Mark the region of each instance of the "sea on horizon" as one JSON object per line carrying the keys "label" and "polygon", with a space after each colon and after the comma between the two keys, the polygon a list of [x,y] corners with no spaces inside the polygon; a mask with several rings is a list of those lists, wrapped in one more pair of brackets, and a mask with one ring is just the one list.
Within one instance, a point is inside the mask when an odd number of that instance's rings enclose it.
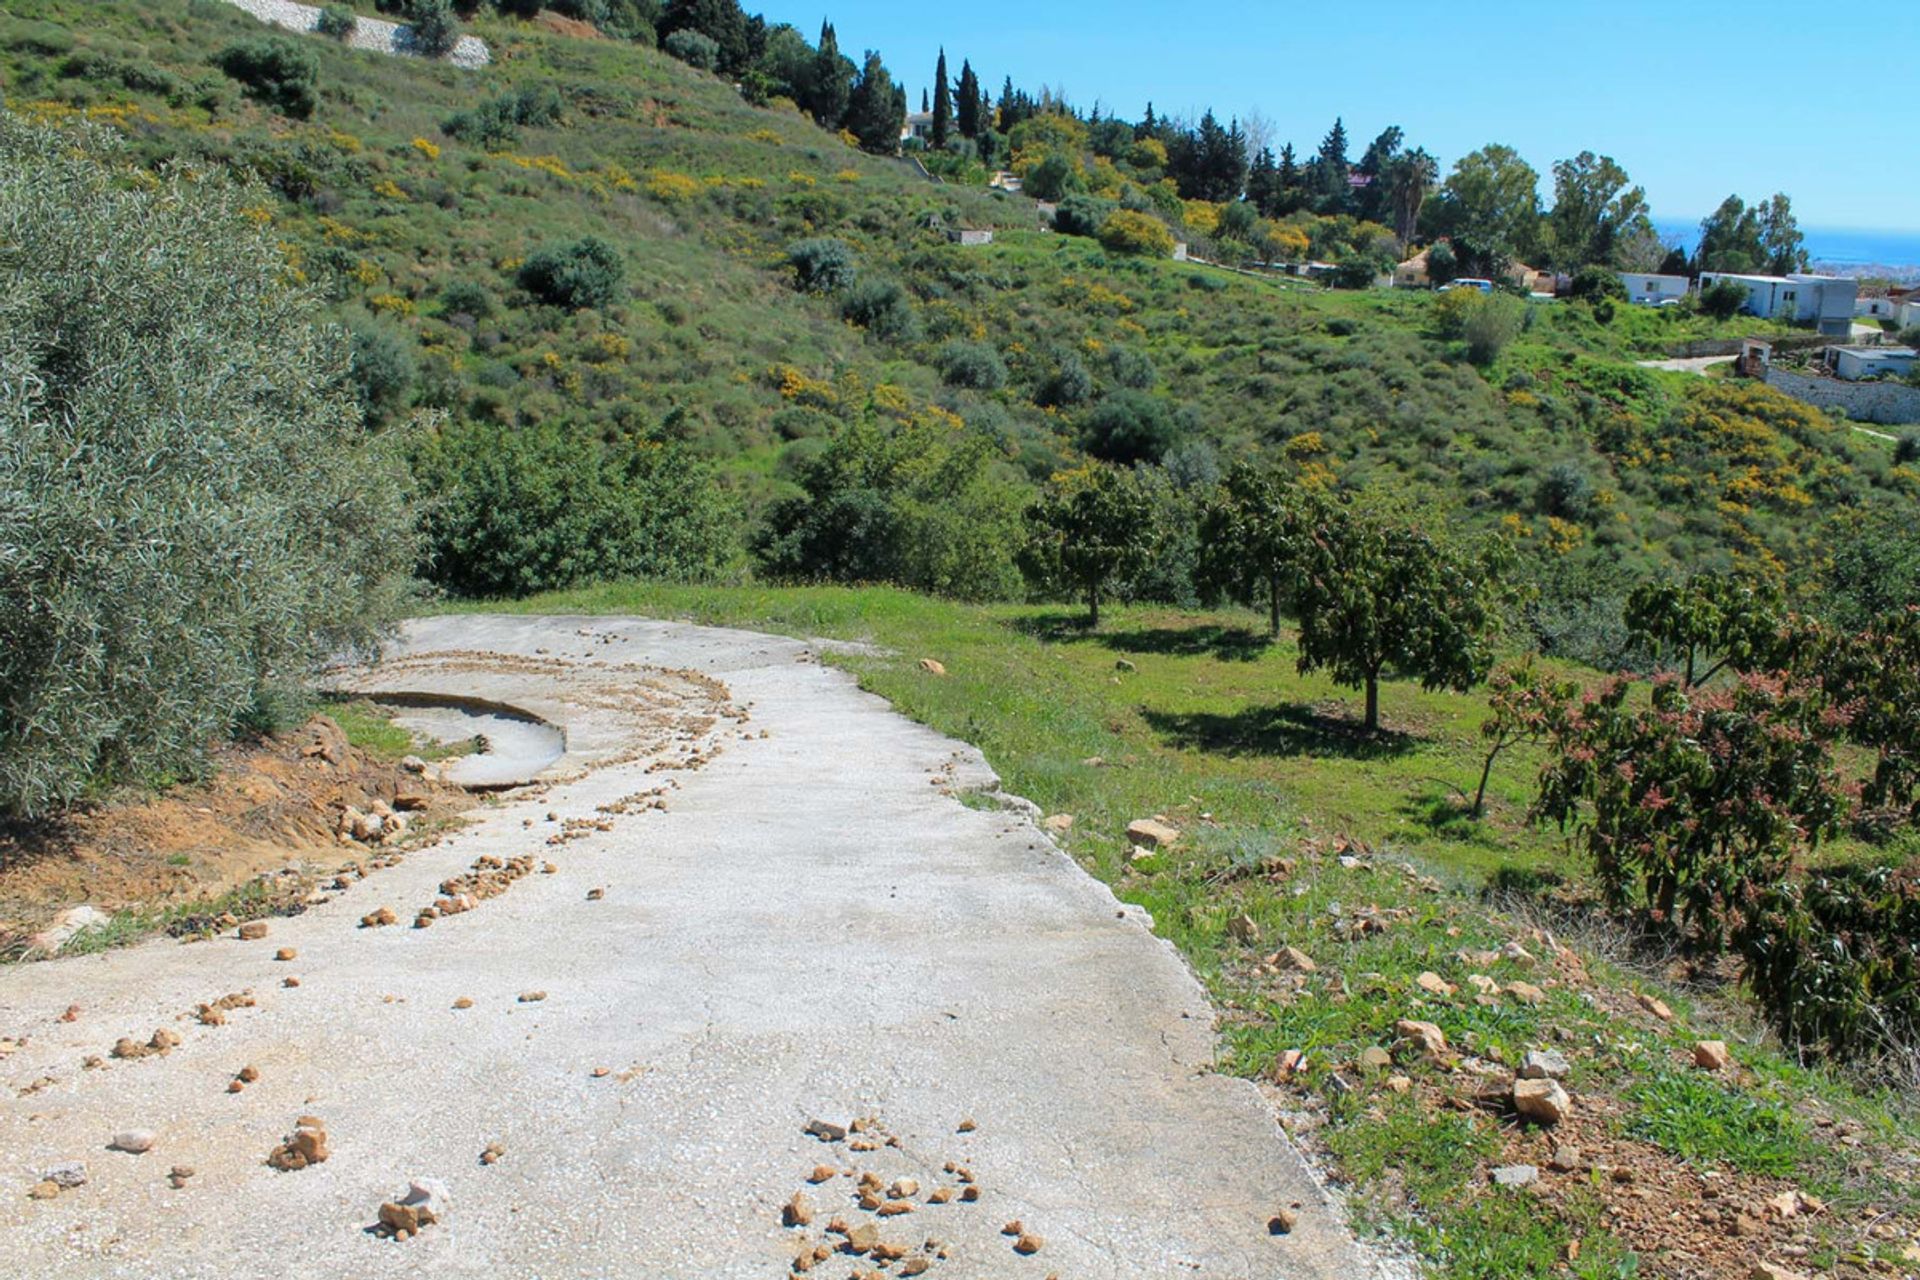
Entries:
{"label": "sea on horizon", "polygon": [[[1802,226],[1806,247],[1810,260],[1839,266],[1874,267],[1920,272],[1920,231],[1903,230]],[[1691,252],[1698,243],[1700,219],[1659,218],[1654,220],[1654,227],[1663,240]]]}

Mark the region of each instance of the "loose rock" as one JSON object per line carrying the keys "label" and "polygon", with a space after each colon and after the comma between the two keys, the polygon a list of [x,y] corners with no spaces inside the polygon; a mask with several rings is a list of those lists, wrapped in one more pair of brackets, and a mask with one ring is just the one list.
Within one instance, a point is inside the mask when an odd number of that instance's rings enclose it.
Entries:
{"label": "loose rock", "polygon": [[1136,819],[1127,826],[1126,833],[1128,840],[1133,845],[1157,850],[1169,847],[1180,839],[1180,831],[1155,819]]}
{"label": "loose rock", "polygon": [[1637,1002],[1641,1008],[1648,1012],[1663,1022],[1669,1022],[1673,1020],[1673,1014],[1670,1008],[1664,1002],[1649,994],[1642,993],[1637,996]]}
{"label": "loose rock", "polygon": [[918,664],[921,670],[926,673],[937,676],[946,676],[948,672],[944,665],[935,659],[927,658],[921,658]]}
{"label": "loose rock", "polygon": [[1522,1079],[1540,1079],[1563,1080],[1570,1074],[1570,1065],[1562,1053],[1554,1050],[1534,1050],[1527,1053],[1523,1058],[1518,1074]]}
{"label": "loose rock", "polygon": [[297,1121],[295,1131],[268,1155],[267,1161],[269,1165],[282,1171],[297,1171],[328,1160],[330,1151],[323,1122],[313,1116],[303,1116]]}
{"label": "loose rock", "polygon": [[1546,1125],[1557,1124],[1569,1114],[1571,1106],[1570,1098],[1558,1082],[1550,1079],[1526,1079],[1515,1082],[1513,1093],[1514,1108],[1520,1115]]}
{"label": "loose rock", "polygon": [[1452,996],[1458,989],[1452,984],[1447,982],[1431,971],[1424,971],[1417,976],[1415,983],[1421,989],[1431,995],[1444,998]]}
{"label": "loose rock", "polygon": [[1268,1230],[1271,1235],[1281,1235],[1290,1234],[1297,1223],[1297,1216],[1291,1209],[1281,1208],[1268,1221]]}
{"label": "loose rock", "polygon": [[1436,1058],[1446,1053],[1447,1047],[1445,1035],[1438,1026],[1432,1023],[1413,1019],[1402,1019],[1396,1022],[1395,1030],[1404,1043],[1427,1057]]}
{"label": "loose rock", "polygon": [[1491,1172],[1491,1178],[1495,1185],[1505,1188],[1515,1188],[1527,1186],[1537,1182],[1539,1178],[1539,1169],[1532,1165],[1513,1165],[1494,1168]]}
{"label": "loose rock", "polygon": [[143,1154],[152,1149],[158,1137],[152,1130],[142,1129],[131,1129],[121,1131],[113,1135],[108,1145],[112,1149],[132,1154]]}
{"label": "loose rock", "polygon": [[1031,1255],[1040,1251],[1044,1245],[1044,1238],[1036,1234],[1030,1233],[1022,1233],[1015,1242],[1014,1247],[1015,1252],[1024,1255]]}
{"label": "loose rock", "polygon": [[802,1192],[796,1192],[784,1207],[782,1216],[783,1224],[789,1227],[804,1227],[810,1225],[814,1216],[814,1207],[810,1199]]}
{"label": "loose rock", "polygon": [[1731,1065],[1731,1056],[1727,1045],[1722,1041],[1700,1041],[1694,1047],[1694,1063],[1697,1068],[1716,1072],[1725,1070]]}
{"label": "loose rock", "polygon": [[237,935],[240,940],[258,940],[268,936],[269,926],[265,921],[250,921],[240,925],[237,931]]}

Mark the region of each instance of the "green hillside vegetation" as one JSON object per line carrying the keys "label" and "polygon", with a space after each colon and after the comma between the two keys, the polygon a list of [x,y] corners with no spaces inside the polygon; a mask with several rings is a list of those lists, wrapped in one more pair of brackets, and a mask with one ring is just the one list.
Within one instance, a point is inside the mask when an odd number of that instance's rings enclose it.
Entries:
{"label": "green hillside vegetation", "polygon": [[[478,72],[354,51],[325,38],[274,34],[218,2],[174,0],[104,10],[72,0],[21,0],[0,26],[0,64],[11,109],[32,121],[94,121],[125,133],[141,163],[207,162],[266,185],[249,213],[279,241],[290,279],[317,288],[354,335],[361,399],[378,421],[431,410],[440,424],[416,433],[419,476],[436,506],[426,574],[454,591],[507,595],[605,575],[769,572],[793,578],[882,579],[970,597],[1017,594],[1018,514],[1046,477],[1087,457],[1154,468],[1167,516],[1189,510],[1234,460],[1264,458],[1324,487],[1392,489],[1430,504],[1437,520],[1506,533],[1544,597],[1531,609],[1536,639],[1566,652],[1614,660],[1573,595],[1623,595],[1629,579],[1654,569],[1743,564],[1807,576],[1820,564],[1826,522],[1870,501],[1910,500],[1918,477],[1877,442],[1768,392],[1648,372],[1625,363],[1680,340],[1753,329],[1697,314],[1456,294],[1333,292],[1130,253],[1126,237],[1044,232],[1030,199],[923,180],[903,161],[868,154],[776,95],[755,107],[723,79],[634,41],[574,39],[480,11],[470,26],[494,47],[494,65]],[[1206,201],[1168,200],[1159,144],[1130,145],[1118,163],[1097,154],[1113,131],[1028,106],[1005,144],[1017,170],[1059,154],[1124,214],[1141,201],[1198,243],[1222,215]],[[230,49],[268,43],[292,61],[298,108],[221,71]],[[1119,588],[1123,596],[1192,600],[1193,585],[1175,546]],[[1337,255],[1365,221],[1300,209],[1281,219]],[[837,241],[847,265],[826,287],[803,288],[794,246]],[[594,290],[554,289],[551,269],[598,253]],[[993,227],[992,246],[949,244],[947,228]],[[579,511],[565,498],[591,475],[599,497]]]}

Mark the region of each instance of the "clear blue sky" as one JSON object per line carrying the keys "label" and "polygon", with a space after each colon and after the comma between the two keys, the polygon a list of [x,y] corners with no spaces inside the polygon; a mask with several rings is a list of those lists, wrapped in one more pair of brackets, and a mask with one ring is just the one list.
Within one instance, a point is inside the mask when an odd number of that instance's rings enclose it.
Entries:
{"label": "clear blue sky", "polygon": [[955,76],[964,55],[996,94],[1006,74],[1028,90],[1052,84],[1083,110],[1096,102],[1137,119],[1149,98],[1161,112],[1265,116],[1281,141],[1310,153],[1338,114],[1344,118],[1355,156],[1382,127],[1396,123],[1449,167],[1460,155],[1491,141],[1513,145],[1546,179],[1552,162],[1586,149],[1614,156],[1646,190],[1656,218],[1699,218],[1732,192],[1750,201],[1784,189],[1802,225],[1920,231],[1920,134],[1913,108],[1920,83],[1920,5],[1812,6],[1769,0],[1611,0],[1477,0],[1469,5],[1221,0],[1200,4],[1113,0],[978,0],[957,4],[870,0],[761,0],[769,22],[788,21],[812,38],[830,15],[846,54],[878,47],[917,107],[943,43]]}

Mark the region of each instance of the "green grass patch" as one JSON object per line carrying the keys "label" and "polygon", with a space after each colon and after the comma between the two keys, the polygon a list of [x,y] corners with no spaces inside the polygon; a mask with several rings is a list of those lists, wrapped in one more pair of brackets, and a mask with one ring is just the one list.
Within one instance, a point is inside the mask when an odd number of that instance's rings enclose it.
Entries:
{"label": "green grass patch", "polygon": [[1628,1132],[1683,1157],[1704,1165],[1726,1166],[1746,1173],[1791,1176],[1801,1167],[1808,1140],[1806,1128],[1782,1102],[1749,1091],[1725,1088],[1700,1073],[1661,1071],[1628,1086],[1622,1095],[1638,1108],[1627,1124]]}

